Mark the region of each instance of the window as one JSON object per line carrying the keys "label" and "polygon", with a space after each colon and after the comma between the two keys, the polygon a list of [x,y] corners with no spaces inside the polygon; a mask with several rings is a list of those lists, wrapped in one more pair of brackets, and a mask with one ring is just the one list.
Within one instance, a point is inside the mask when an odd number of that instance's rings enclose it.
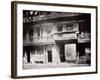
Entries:
{"label": "window", "polygon": [[58,25],[57,28],[58,31],[62,31],[63,27],[63,25]]}
{"label": "window", "polygon": [[72,23],[68,23],[67,25],[66,23],[66,30],[73,30],[74,27]]}
{"label": "window", "polygon": [[46,30],[47,34],[50,34],[52,29],[52,27],[46,27]]}
{"label": "window", "polygon": [[40,28],[37,27],[37,36],[40,36]]}
{"label": "window", "polygon": [[33,29],[29,30],[29,37],[32,42],[33,38],[33,30],[31,30]]}

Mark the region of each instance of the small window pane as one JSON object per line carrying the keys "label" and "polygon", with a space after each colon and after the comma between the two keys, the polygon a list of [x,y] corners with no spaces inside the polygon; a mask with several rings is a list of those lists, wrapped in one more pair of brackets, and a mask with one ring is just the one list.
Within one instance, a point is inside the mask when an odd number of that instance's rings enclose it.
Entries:
{"label": "small window pane", "polygon": [[58,25],[58,28],[57,26],[58,31],[62,31],[63,25]]}
{"label": "small window pane", "polygon": [[69,23],[70,24],[66,24],[66,30],[73,30],[74,27],[73,24]]}
{"label": "small window pane", "polygon": [[40,35],[40,28],[37,28],[37,33],[39,37]]}

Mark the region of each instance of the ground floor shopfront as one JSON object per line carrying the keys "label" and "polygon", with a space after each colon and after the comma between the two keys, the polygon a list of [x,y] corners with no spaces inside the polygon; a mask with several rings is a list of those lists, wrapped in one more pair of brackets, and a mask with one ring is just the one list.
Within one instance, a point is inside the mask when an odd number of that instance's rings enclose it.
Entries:
{"label": "ground floor shopfront", "polygon": [[[89,64],[90,66],[90,54],[89,50],[90,50],[89,44],[91,44],[87,42],[83,43],[77,43],[79,42],[75,39],[73,40],[59,40],[55,41],[55,44],[46,44],[36,45],[24,46],[23,48],[23,52],[24,64],[31,64],[29,65],[33,64],[36,65],[34,64],[38,65],[47,64],[53,65],[53,66],[58,64],[58,65],[62,63],[68,64],[68,63],[72,65],[75,64],[73,65],[78,64]],[[87,49],[88,51],[88,57],[87,54]]]}

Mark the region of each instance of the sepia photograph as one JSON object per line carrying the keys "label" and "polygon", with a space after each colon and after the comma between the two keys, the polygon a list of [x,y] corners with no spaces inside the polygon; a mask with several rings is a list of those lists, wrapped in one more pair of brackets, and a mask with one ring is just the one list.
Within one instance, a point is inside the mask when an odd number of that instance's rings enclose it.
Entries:
{"label": "sepia photograph", "polygon": [[11,31],[11,59],[11,72],[12,78],[41,77],[55,76],[72,75],[86,74],[97,73],[97,7],[95,6],[74,5],[62,4],[42,3],[30,2],[17,1],[13,1],[11,6],[12,8],[12,16],[11,20],[12,24]]}
{"label": "sepia photograph", "polygon": [[91,14],[81,13],[77,13],[61,12],[43,11],[27,10],[23,10],[23,69],[48,68],[68,67],[86,66],[90,66],[91,64]]}

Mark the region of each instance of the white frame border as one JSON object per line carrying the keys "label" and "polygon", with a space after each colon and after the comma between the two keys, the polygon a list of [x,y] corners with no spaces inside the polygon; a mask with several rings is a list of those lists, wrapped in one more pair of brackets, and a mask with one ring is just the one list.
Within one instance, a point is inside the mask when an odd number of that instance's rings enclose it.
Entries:
{"label": "white frame border", "polygon": [[[54,6],[42,5],[26,4],[17,4],[17,76],[30,76],[34,75],[32,76],[38,75],[57,74],[61,74],[65,73],[66,74],[75,73],[94,72],[96,71],[96,10],[95,8],[75,7],[68,6],[64,7],[60,6]],[[91,53],[92,51],[91,56],[91,66],[81,67],[72,67],[62,68],[60,69],[61,68],[54,69],[56,68],[52,69],[41,69],[37,70],[35,69],[23,70],[22,65],[22,54],[20,54],[24,52],[22,50],[23,45],[22,38],[23,24],[21,23],[23,23],[22,19],[23,21],[22,16],[22,10],[34,10],[49,11],[54,11],[69,12],[85,13],[91,13]]]}

